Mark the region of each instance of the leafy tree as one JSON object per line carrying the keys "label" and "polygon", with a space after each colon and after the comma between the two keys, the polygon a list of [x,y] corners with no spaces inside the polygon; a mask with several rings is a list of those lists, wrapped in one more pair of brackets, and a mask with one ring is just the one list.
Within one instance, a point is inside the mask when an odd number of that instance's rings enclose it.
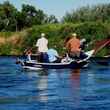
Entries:
{"label": "leafy tree", "polygon": [[110,20],[110,15],[109,17],[110,13],[110,4],[104,4],[95,6],[91,7],[87,6],[85,7],[81,7],[79,10],[78,8],[75,12],[74,10],[71,12],[69,13],[68,11],[66,14],[62,19],[62,22],[72,22],[73,23],[80,22],[95,21],[105,22]]}
{"label": "leafy tree", "polygon": [[34,25],[41,25],[49,23],[57,23],[57,21],[58,21],[54,15],[50,15],[48,18],[48,14],[47,16],[42,10],[38,9],[37,10],[34,6],[26,4],[23,4],[22,7],[21,11],[18,11],[13,5],[8,2],[10,1],[7,1],[2,4],[0,4],[0,31],[18,31],[24,29],[22,28],[32,27]]}
{"label": "leafy tree", "polygon": [[47,18],[45,21],[47,23],[58,23],[58,19],[53,15],[51,15],[48,17]]}
{"label": "leafy tree", "polygon": [[7,30],[14,30],[16,26],[15,16],[17,12],[17,9],[11,4],[7,1],[5,2],[1,5],[0,6],[0,14],[1,24],[0,22],[1,26],[0,25],[2,31],[3,29],[4,31]]}
{"label": "leafy tree", "polygon": [[34,25],[37,24],[39,25],[47,23],[45,21],[46,13],[45,15],[43,11],[39,9],[39,11],[38,9],[33,23]]}

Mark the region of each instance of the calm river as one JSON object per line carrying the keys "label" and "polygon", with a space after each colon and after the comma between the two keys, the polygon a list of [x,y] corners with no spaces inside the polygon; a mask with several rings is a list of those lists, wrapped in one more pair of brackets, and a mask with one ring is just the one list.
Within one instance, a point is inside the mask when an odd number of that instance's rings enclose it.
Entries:
{"label": "calm river", "polygon": [[32,71],[26,71],[22,70],[20,66],[15,64],[16,58],[17,57],[5,57],[1,56],[0,59],[0,110],[110,110],[110,66],[100,66],[94,63],[91,63],[89,67],[85,69],[77,70],[62,69],[60,70],[54,70],[36,71],[38,72]]}

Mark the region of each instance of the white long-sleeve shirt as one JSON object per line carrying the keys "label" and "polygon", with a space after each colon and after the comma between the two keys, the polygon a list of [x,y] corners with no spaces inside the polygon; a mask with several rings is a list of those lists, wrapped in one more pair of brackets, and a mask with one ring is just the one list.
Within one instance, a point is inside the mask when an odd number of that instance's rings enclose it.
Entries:
{"label": "white long-sleeve shirt", "polygon": [[48,41],[45,37],[41,37],[40,40],[39,38],[36,44],[37,48],[38,46],[38,51],[41,52],[47,52],[48,48]]}

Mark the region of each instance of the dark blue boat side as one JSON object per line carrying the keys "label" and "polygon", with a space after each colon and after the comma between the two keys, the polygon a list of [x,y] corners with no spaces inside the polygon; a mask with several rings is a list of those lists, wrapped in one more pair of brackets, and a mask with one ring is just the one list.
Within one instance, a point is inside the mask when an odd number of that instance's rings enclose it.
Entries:
{"label": "dark blue boat side", "polygon": [[87,61],[83,61],[79,63],[75,61],[73,61],[69,63],[36,63],[32,62],[34,63],[30,62],[26,62],[25,60],[24,65],[26,67],[32,67],[37,68],[50,69],[61,69],[68,68],[72,69],[77,68],[81,68],[88,64],[88,62]]}

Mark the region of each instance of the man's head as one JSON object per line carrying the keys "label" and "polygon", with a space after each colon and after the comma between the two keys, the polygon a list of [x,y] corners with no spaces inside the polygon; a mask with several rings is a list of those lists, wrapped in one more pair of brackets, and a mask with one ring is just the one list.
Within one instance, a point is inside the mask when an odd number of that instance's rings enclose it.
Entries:
{"label": "man's head", "polygon": [[72,37],[77,37],[77,34],[76,33],[72,33]]}
{"label": "man's head", "polygon": [[45,33],[41,33],[41,37],[45,37]]}

